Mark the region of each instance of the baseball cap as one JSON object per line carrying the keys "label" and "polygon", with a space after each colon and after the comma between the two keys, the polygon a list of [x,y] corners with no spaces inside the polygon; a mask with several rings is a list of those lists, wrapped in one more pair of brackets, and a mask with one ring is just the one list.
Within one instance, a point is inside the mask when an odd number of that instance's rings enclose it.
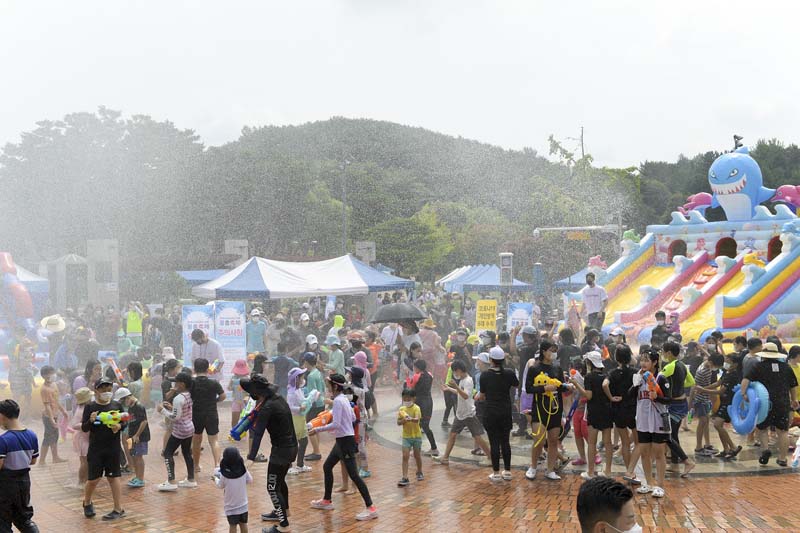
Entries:
{"label": "baseball cap", "polygon": [[501,360],[505,359],[506,355],[502,348],[495,346],[490,349],[489,353],[489,357],[493,360]]}
{"label": "baseball cap", "polygon": [[95,381],[95,389],[96,389],[103,386],[109,385],[113,385],[113,381],[108,378],[104,376]]}
{"label": "baseball cap", "polygon": [[306,313],[302,313],[300,316],[300,321],[309,321],[310,319],[309,315]]}
{"label": "baseball cap", "polygon": [[316,364],[317,360],[317,355],[313,352],[306,352],[303,356],[303,361],[308,363],[315,364]]}
{"label": "baseball cap", "polygon": [[305,339],[305,343],[308,345],[314,344],[318,344],[318,340],[316,336],[317,335],[309,334]]}
{"label": "baseball cap", "polygon": [[615,327],[610,333],[611,335],[616,336],[620,335],[624,335],[624,330],[620,327]]}
{"label": "baseball cap", "polygon": [[308,302],[304,302],[301,307],[304,309],[309,309],[310,307],[309,303]]}
{"label": "baseball cap", "polygon": [[591,362],[595,367],[600,368],[604,368],[602,356],[599,352],[595,351],[591,351],[583,355],[583,359]]}
{"label": "baseball cap", "polygon": [[521,334],[534,335],[536,334],[536,328],[535,328],[531,325],[525,325],[520,331]]}
{"label": "baseball cap", "polygon": [[115,392],[114,396],[114,400],[118,401],[132,395],[131,391],[128,388],[122,387]]}
{"label": "baseball cap", "polygon": [[260,316],[261,314],[259,310],[257,309],[253,309],[250,314],[250,316]]}
{"label": "baseball cap", "polygon": [[490,362],[489,355],[489,354],[485,352],[481,352],[479,355],[475,356],[472,357],[472,359],[488,364]]}

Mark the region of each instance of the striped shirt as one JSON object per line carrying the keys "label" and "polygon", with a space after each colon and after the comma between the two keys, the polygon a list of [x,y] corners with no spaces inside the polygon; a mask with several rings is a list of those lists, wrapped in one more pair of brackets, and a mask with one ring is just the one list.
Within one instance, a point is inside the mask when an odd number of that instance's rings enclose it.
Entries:
{"label": "striped shirt", "polygon": [[176,438],[183,439],[194,436],[194,427],[192,419],[192,400],[189,392],[184,392],[179,394],[174,398],[171,412],[165,412],[165,416],[173,422],[171,434]]}
{"label": "striped shirt", "polygon": [[3,465],[0,471],[0,478],[4,475],[19,475],[29,471],[31,460],[39,456],[38,438],[34,432],[28,429],[22,430],[10,430],[0,435],[0,457],[3,461]]}

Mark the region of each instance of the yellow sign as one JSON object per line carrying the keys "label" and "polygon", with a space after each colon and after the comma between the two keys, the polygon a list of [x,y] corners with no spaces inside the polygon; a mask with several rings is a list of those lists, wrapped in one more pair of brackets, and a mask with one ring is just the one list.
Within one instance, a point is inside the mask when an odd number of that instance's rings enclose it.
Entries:
{"label": "yellow sign", "polygon": [[588,231],[567,231],[566,236],[567,240],[577,241],[581,240],[585,241],[590,239],[590,235]]}
{"label": "yellow sign", "polygon": [[489,330],[496,330],[497,306],[497,300],[480,300],[477,302],[476,315],[476,324],[475,328],[478,333]]}

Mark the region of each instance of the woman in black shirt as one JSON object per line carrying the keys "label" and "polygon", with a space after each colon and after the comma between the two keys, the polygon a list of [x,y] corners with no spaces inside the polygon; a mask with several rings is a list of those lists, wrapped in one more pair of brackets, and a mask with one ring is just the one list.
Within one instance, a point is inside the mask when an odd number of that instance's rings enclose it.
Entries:
{"label": "woman in black shirt", "polygon": [[629,477],[633,477],[633,465],[630,465],[631,451],[630,442],[638,443],[638,435],[636,431],[636,411],[637,397],[634,390],[631,394],[633,383],[633,375],[638,372],[629,366],[632,358],[631,348],[625,344],[621,344],[616,347],[614,356],[619,366],[611,370],[602,385],[604,393],[611,400],[611,418],[620,440],[622,454],[625,465],[627,465]]}
{"label": "woman in black shirt", "polygon": [[[589,433],[587,457],[594,457],[597,452],[597,442],[598,432],[602,432],[602,436],[606,458],[605,473],[606,477],[610,477],[613,457],[613,448],[611,438],[611,430],[613,426],[611,414],[611,403],[603,388],[605,379],[603,359],[600,353],[592,350],[584,355],[588,372],[582,385],[577,381],[572,381],[578,390],[587,400],[587,420]],[[581,477],[588,480],[594,477],[595,463],[590,460],[587,464],[587,472],[582,472]]]}
{"label": "woman in black shirt", "polygon": [[[484,401],[483,425],[487,432],[490,444],[490,450],[493,472],[488,478],[493,482],[498,482],[502,480],[511,480],[512,476],[510,471],[511,463],[510,433],[512,426],[512,407],[510,393],[511,389],[520,385],[514,370],[504,368],[505,351],[498,347],[493,347],[489,353],[491,367],[480,375],[480,392],[477,399]],[[499,464],[501,452],[504,465],[504,469],[501,475]]]}

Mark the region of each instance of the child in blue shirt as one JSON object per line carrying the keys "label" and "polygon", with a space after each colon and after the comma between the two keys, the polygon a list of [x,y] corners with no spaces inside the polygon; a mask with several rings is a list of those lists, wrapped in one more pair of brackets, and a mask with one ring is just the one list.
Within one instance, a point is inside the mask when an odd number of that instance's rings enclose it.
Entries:
{"label": "child in blue shirt", "polygon": [[39,454],[38,438],[34,432],[23,427],[18,420],[20,412],[19,406],[13,399],[0,400],[0,427],[7,431],[0,436],[0,484],[3,488],[0,492],[0,531],[11,531],[12,523],[19,531],[39,531],[36,525],[32,520],[34,512],[30,502],[30,466],[36,464]]}

